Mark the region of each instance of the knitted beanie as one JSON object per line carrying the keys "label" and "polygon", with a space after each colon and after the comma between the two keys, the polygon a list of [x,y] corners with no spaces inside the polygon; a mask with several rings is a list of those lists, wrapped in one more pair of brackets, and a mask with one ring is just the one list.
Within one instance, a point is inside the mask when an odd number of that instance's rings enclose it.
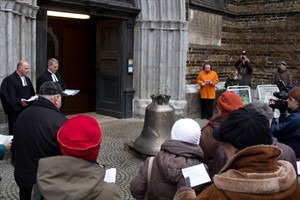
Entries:
{"label": "knitted beanie", "polygon": [[171,131],[171,139],[174,140],[178,140],[194,144],[199,144],[201,135],[201,130],[200,125],[194,120],[189,118],[185,118],[177,121],[174,124]]}
{"label": "knitted beanie", "polygon": [[224,116],[224,115],[228,115],[230,111],[236,110],[244,106],[244,104],[241,99],[239,95],[232,91],[227,91],[223,93],[222,94],[218,99],[218,106],[221,111],[221,115]]}
{"label": "knitted beanie", "polygon": [[262,144],[269,145],[273,143],[273,139],[269,127],[269,121],[264,115],[257,111],[253,108],[245,108],[245,107],[237,110],[231,111],[228,117],[219,127],[214,129],[213,133],[213,137],[218,141],[228,143],[239,149],[241,149],[252,146]]}
{"label": "knitted beanie", "polygon": [[102,139],[102,133],[99,125],[95,118],[88,116],[81,115],[77,115],[66,122],[59,130],[57,134],[57,138],[61,149],[61,153],[64,155],[76,157],[89,161],[93,161],[97,159],[99,152],[100,147],[100,143]]}

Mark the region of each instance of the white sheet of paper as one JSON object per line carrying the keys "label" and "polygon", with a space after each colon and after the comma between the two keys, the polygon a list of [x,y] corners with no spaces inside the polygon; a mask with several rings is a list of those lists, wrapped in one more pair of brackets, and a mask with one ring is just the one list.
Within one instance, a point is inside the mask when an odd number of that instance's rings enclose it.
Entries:
{"label": "white sheet of paper", "polygon": [[13,135],[6,135],[0,134],[0,144],[4,144],[12,140],[13,139]]}
{"label": "white sheet of paper", "polygon": [[198,165],[197,165],[182,169],[182,171],[184,178],[188,177],[190,178],[190,182],[191,186],[192,187],[206,183],[211,181],[211,180],[204,166],[204,164],[200,164]]}
{"label": "white sheet of paper", "polygon": [[111,169],[107,169],[105,175],[104,181],[108,183],[115,183],[116,181],[116,168],[109,168]]}
{"label": "white sheet of paper", "polygon": [[73,96],[77,94],[77,92],[78,94],[80,90],[72,89],[67,89],[63,91],[65,93],[70,96]]}
{"label": "white sheet of paper", "polygon": [[36,95],[31,97],[28,99],[25,100],[28,101],[28,102],[36,100],[38,97],[38,95]]}
{"label": "white sheet of paper", "polygon": [[297,161],[297,170],[299,176],[300,174],[300,161]]}

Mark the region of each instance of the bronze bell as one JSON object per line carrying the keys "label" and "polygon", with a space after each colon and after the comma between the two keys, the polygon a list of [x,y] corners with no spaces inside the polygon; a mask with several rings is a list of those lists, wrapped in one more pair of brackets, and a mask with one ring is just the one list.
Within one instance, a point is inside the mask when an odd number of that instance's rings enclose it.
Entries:
{"label": "bronze bell", "polygon": [[170,97],[169,95],[153,95],[149,96],[152,98],[152,103],[146,107],[144,124],[143,129],[141,134],[134,143],[133,148],[137,151],[146,155],[156,155],[159,151],[162,143],[166,140],[170,138],[171,130],[175,120],[175,111],[173,106],[169,105],[169,101]]}

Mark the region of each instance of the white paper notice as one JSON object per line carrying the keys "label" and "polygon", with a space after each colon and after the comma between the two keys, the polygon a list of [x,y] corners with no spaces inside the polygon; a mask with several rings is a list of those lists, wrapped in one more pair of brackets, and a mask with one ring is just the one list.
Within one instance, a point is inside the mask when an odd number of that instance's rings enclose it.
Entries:
{"label": "white paper notice", "polygon": [[206,183],[211,181],[211,180],[204,166],[204,164],[201,164],[197,165],[182,169],[182,171],[184,178],[190,177],[190,181],[191,187],[192,187]]}
{"label": "white paper notice", "polygon": [[80,92],[80,90],[72,89],[67,89],[62,92],[66,93],[68,96],[73,96]]}
{"label": "white paper notice", "polygon": [[297,170],[299,176],[300,174],[300,161],[297,161]]}
{"label": "white paper notice", "polygon": [[110,183],[115,183],[116,179],[116,168],[109,168],[111,169],[107,169],[106,172],[104,179],[105,182]]}
{"label": "white paper notice", "polygon": [[37,95],[30,97],[31,98],[24,100],[28,102],[36,100],[38,97],[38,95]]}
{"label": "white paper notice", "polygon": [[13,135],[4,135],[0,134],[0,144],[5,144],[9,142],[13,139]]}

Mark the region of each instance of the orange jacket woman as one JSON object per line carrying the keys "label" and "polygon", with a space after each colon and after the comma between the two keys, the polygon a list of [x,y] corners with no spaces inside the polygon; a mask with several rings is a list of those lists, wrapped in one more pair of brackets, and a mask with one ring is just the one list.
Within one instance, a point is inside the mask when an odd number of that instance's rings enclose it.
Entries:
{"label": "orange jacket woman", "polygon": [[210,120],[213,115],[213,100],[215,99],[216,95],[216,91],[215,86],[219,81],[217,73],[213,71],[211,65],[208,63],[204,63],[203,66],[203,70],[200,71],[197,78],[197,82],[200,86],[200,90],[201,108],[201,117],[202,119],[206,119]]}

